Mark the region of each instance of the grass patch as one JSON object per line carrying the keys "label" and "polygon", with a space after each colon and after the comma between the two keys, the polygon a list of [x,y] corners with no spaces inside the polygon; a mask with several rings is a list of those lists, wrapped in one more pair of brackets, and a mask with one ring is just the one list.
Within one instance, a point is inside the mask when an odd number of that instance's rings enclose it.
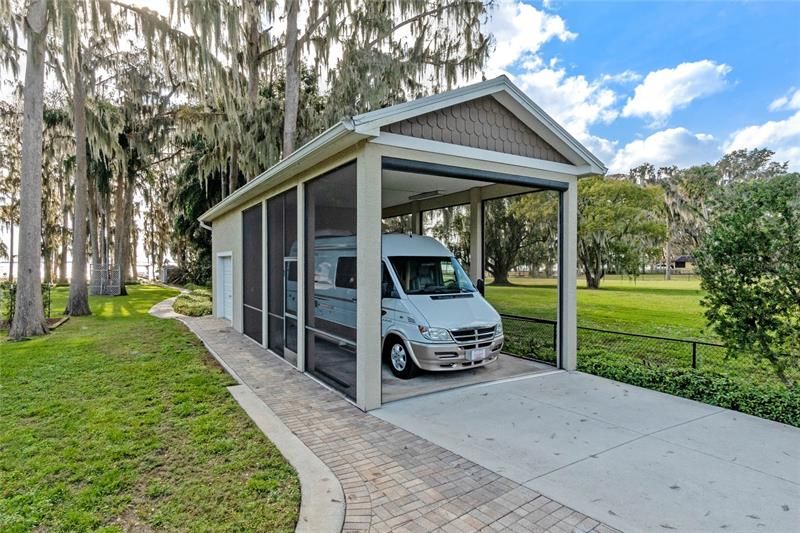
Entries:
{"label": "grass patch", "polygon": [[[664,280],[663,276],[647,275],[635,280],[619,276],[611,276],[604,279],[599,290],[586,290],[584,281],[579,280],[577,295],[578,325],[588,327],[682,339],[689,339],[721,343],[707,325],[700,302],[703,295],[698,278],[681,276],[669,281]],[[578,330],[579,360],[590,356],[593,350],[615,359],[650,367],[692,369],[692,344],[620,336],[583,330]],[[555,320],[557,308],[557,291],[554,279],[512,278],[512,285],[502,286],[486,285],[486,298],[502,313]],[[765,362],[758,362],[746,355],[727,357],[723,348],[698,346],[697,353],[698,369],[748,384],[772,384],[783,387],[772,366]],[[515,354],[555,363],[551,326],[533,324],[506,319],[504,323],[507,339],[507,349]]]}
{"label": "grass patch", "polygon": [[212,295],[211,290],[204,288],[196,288],[187,293],[183,293],[178,296],[173,304],[173,310],[178,313],[193,317],[204,316],[212,314]]}
{"label": "grass patch", "polygon": [[152,529],[214,531],[293,531],[298,516],[300,491],[296,473],[264,435],[259,431],[224,388],[235,382],[216,365],[196,338],[176,321],[155,319],[146,313],[153,304],[175,294],[174,290],[145,285],[130,287],[128,297],[91,297],[93,316],[75,317],[50,335],[21,343],[0,342],[0,531],[139,530],[143,524]]}
{"label": "grass patch", "polygon": [[[699,340],[714,340],[715,336],[707,326],[700,300],[703,294],[696,276],[689,280],[684,278],[665,281],[662,276],[647,275],[634,280],[618,276],[609,276],[602,281],[600,290],[586,290],[584,280],[578,281],[577,302],[578,324],[584,326],[679,338],[693,338]],[[555,279],[512,278],[510,286],[487,285],[486,290],[487,299],[502,313],[549,319],[555,319],[557,310],[557,292]]]}

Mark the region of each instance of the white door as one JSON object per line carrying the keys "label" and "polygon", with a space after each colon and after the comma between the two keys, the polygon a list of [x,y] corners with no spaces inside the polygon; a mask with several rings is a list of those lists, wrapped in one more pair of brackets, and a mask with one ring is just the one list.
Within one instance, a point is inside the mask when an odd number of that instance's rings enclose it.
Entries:
{"label": "white door", "polygon": [[220,257],[219,267],[220,265],[221,295],[221,304],[220,309],[222,317],[232,321],[233,315],[233,299],[232,262],[231,257]]}

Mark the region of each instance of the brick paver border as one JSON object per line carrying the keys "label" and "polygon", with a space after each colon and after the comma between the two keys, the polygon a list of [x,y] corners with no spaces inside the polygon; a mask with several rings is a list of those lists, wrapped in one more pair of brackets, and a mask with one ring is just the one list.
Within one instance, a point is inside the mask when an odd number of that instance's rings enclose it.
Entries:
{"label": "brick paver border", "polygon": [[229,327],[228,322],[208,317],[199,318],[181,317],[182,321],[247,385],[256,393],[294,434],[333,471],[339,480],[345,495],[346,511],[343,531],[404,532],[425,533],[433,531],[456,533],[469,531],[558,532],[613,532],[617,530],[398,427],[360,410],[341,397]]}

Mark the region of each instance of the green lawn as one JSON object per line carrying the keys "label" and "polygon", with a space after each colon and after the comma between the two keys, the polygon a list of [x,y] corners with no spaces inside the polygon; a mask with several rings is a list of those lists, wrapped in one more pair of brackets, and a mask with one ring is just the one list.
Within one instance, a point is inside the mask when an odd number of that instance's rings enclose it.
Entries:
{"label": "green lawn", "polygon": [[[643,276],[635,280],[619,276],[608,276],[597,291],[586,289],[584,280],[580,279],[577,294],[578,325],[588,327],[682,339],[690,339],[716,343],[720,342],[707,325],[700,302],[702,295],[698,278],[681,276],[667,282],[662,276]],[[594,358],[635,362],[647,366],[689,368],[692,363],[692,344],[678,343],[578,330],[579,358],[587,361]],[[502,313],[537,318],[556,319],[557,295],[555,280],[514,277],[510,286],[486,285],[487,299]],[[764,362],[756,362],[746,355],[728,359],[723,348],[697,345],[698,368],[750,383],[780,383],[771,366]],[[552,326],[505,320],[507,349],[514,353],[555,363]]]}
{"label": "green lawn", "polygon": [[[666,282],[662,276],[643,276],[636,280],[611,275],[604,279],[599,290],[586,290],[584,280],[579,279],[577,297],[578,324],[583,326],[680,338],[691,338],[699,340],[714,340],[714,334],[707,328],[700,301],[702,294],[698,278],[687,280],[685,276]],[[512,286],[501,286],[487,285],[487,298],[502,313],[533,317],[555,319],[557,297],[555,279],[512,278]]]}
{"label": "green lawn", "polygon": [[[177,292],[153,286],[131,286],[127,297],[92,297],[92,317],[74,318],[48,336],[18,343],[0,341],[0,531],[163,530],[234,531],[293,531],[298,516],[300,492],[297,474],[233,400],[225,387],[235,383],[206,352],[198,340],[178,322],[150,317],[146,312],[155,303]],[[54,290],[53,310],[63,310],[66,289]]]}

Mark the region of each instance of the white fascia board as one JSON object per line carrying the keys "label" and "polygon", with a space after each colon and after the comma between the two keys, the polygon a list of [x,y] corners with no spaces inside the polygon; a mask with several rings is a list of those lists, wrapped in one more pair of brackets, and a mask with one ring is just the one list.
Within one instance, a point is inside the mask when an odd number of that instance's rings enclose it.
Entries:
{"label": "white fascia board", "polygon": [[351,120],[345,120],[338,123],[304,145],[288,157],[277,163],[261,174],[256,177],[201,215],[198,219],[203,223],[207,223],[236,207],[248,201],[277,184],[307,169],[325,159],[355,144],[360,140],[369,136],[355,131]]}
{"label": "white fascia board", "polygon": [[381,132],[380,136],[370,139],[370,143],[463,158],[509,165],[538,170],[563,176],[563,175],[580,177],[596,173],[590,165],[577,166],[488,150],[469,147],[386,132]]}

